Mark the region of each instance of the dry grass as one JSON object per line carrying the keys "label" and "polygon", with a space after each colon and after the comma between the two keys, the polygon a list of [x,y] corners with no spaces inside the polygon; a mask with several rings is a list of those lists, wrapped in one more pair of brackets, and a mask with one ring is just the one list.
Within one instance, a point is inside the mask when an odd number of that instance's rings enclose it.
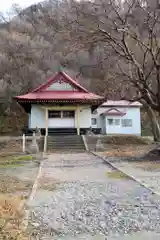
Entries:
{"label": "dry grass", "polygon": [[107,152],[106,150],[104,153],[104,155],[108,157],[136,157],[141,155],[146,154],[153,148],[153,145],[136,145],[138,146],[132,145],[111,145],[113,146],[108,146]]}
{"label": "dry grass", "polygon": [[[32,188],[32,182],[30,181],[23,181],[15,177],[11,176],[4,176],[4,174],[0,175],[0,240],[2,239],[11,240],[25,240],[29,239],[26,235],[21,232],[20,225],[23,219],[24,214],[23,207],[24,202],[25,204],[25,199],[28,197],[30,189]],[[4,166],[5,167],[16,166],[15,162],[22,162],[27,160],[31,160],[31,157],[25,156],[19,156],[14,157],[10,156],[11,157],[0,157],[0,167]]]}
{"label": "dry grass", "polygon": [[23,200],[19,197],[14,197],[10,195],[6,194],[0,194],[0,215],[1,219],[18,219],[22,217],[23,217],[23,215],[20,209],[19,208],[20,205],[22,201]]}
{"label": "dry grass", "polygon": [[0,148],[1,152],[5,153],[12,152],[21,152],[22,150],[22,140],[18,140],[20,139],[16,140],[15,139],[13,140],[1,141],[0,144]]}
{"label": "dry grass", "polygon": [[22,240],[27,239],[29,238],[25,238],[25,235],[21,233],[20,225],[22,221],[24,213],[23,210],[23,204],[25,203],[25,199],[28,197],[29,191],[32,185],[30,182],[25,181],[21,181],[14,177],[10,177],[6,176],[4,177],[0,176],[0,239],[17,240]]}
{"label": "dry grass", "polygon": [[147,161],[144,161],[140,162],[132,163],[133,167],[140,168],[146,171],[160,171],[160,163],[159,162]]}
{"label": "dry grass", "polygon": [[23,239],[22,236],[20,229],[20,225],[23,219],[24,214],[23,207],[19,207],[22,206],[23,202],[20,197],[13,197],[9,195],[5,194],[0,194],[0,236],[1,238],[0,239],[4,239],[13,240]]}
{"label": "dry grass", "polygon": [[0,167],[10,167],[19,166],[23,165],[24,162],[33,160],[33,157],[30,155],[24,155],[20,156],[0,156]]}
{"label": "dry grass", "polygon": [[118,171],[113,171],[111,172],[106,172],[106,176],[110,178],[119,179],[129,179],[127,175],[122,172]]}
{"label": "dry grass", "polygon": [[93,136],[88,136],[86,137],[87,143],[93,145],[91,144],[96,144],[96,143],[99,138],[104,145],[108,144],[109,145],[129,145],[127,144],[134,145],[146,145],[151,144],[153,143],[153,139],[141,137],[129,135],[116,135],[108,136],[110,135],[105,135],[98,137],[95,135]]}
{"label": "dry grass", "polygon": [[28,181],[24,181],[17,179],[19,178],[14,177],[4,176],[0,176],[0,193],[13,193],[20,192],[25,193],[23,192],[28,192],[29,188],[30,190],[32,186],[32,182]]}
{"label": "dry grass", "polygon": [[11,156],[0,156],[0,164],[7,163],[9,160]]}
{"label": "dry grass", "polygon": [[125,145],[129,144],[136,145],[144,145],[149,144],[153,142],[153,140],[149,138],[147,138],[131,135],[114,135],[110,136],[105,136],[104,141],[104,142],[108,144],[112,144],[121,145],[121,144]]}
{"label": "dry grass", "polygon": [[21,225],[24,215],[24,210],[23,206],[25,202],[26,197],[28,197],[29,191],[32,187],[32,183],[28,181],[22,181],[15,177],[4,176],[0,176],[0,240],[2,239],[15,240],[25,240],[30,239],[21,232]]}

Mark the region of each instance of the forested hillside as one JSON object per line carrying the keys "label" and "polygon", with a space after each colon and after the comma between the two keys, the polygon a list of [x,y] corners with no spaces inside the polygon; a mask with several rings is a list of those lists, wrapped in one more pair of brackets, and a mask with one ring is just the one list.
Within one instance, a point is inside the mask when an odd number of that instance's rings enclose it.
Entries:
{"label": "forested hillside", "polygon": [[26,116],[20,108],[12,99],[13,96],[27,92],[46,80],[58,69],[60,65],[72,76],[83,85],[93,91],[103,95],[110,99],[118,99],[123,98],[131,100],[141,100],[150,112],[151,120],[154,120],[155,131],[157,132],[158,126],[153,111],[159,112],[160,106],[160,95],[158,89],[160,90],[159,69],[159,58],[160,54],[159,45],[159,19],[160,15],[159,10],[159,3],[155,0],[150,0],[143,1],[137,0],[115,1],[105,0],[85,1],[63,0],[51,0],[30,7],[22,11],[17,7],[14,8],[14,17],[10,18],[1,16],[0,39],[0,94],[1,98],[0,105],[1,119],[0,128],[0,132],[18,132],[26,120]]}

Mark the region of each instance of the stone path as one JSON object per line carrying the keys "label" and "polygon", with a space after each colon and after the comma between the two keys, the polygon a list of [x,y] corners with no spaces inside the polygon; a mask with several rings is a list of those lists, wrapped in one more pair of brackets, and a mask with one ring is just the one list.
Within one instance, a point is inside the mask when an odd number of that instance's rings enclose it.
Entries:
{"label": "stone path", "polygon": [[137,166],[139,165],[134,162],[121,161],[117,161],[112,159],[111,160],[110,162],[110,158],[106,158],[103,154],[104,153],[94,153],[98,156],[102,157],[114,167],[121,171],[130,176],[141,184],[155,193],[160,196],[160,168],[159,171],[150,171],[146,169],[145,168],[145,162],[144,165],[144,169]]}
{"label": "stone path", "polygon": [[147,171],[139,168],[135,167],[135,164],[125,162],[123,163],[117,163],[116,165],[121,171],[125,171],[128,175],[133,176],[137,181],[141,183],[145,186],[150,189],[154,192],[160,196],[160,172]]}
{"label": "stone path", "polygon": [[112,173],[113,169],[106,165],[103,160],[91,154],[83,153],[75,154],[52,154],[43,162],[42,175],[41,180],[48,178],[48,183],[55,183],[52,189],[41,187],[38,188],[35,198],[30,204],[30,208],[31,212],[29,222],[28,230],[40,239],[49,240],[79,240],[127,240],[140,239],[142,240],[157,239],[160,232],[160,200],[149,191],[130,179],[116,179],[109,177],[108,173]]}

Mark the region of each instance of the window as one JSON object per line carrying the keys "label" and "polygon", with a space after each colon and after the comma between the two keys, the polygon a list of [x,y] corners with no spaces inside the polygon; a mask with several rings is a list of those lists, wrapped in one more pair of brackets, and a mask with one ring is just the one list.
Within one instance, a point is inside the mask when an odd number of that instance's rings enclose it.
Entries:
{"label": "window", "polygon": [[92,120],[92,125],[96,125],[97,123],[97,119],[95,118],[90,119]]}
{"label": "window", "polygon": [[115,119],[115,125],[118,126],[120,125],[120,119]]}
{"label": "window", "polygon": [[48,112],[48,117],[51,118],[74,118],[75,114],[75,112],[73,111],[55,111],[53,110],[52,112],[52,110]]}
{"label": "window", "polygon": [[108,125],[113,125],[111,126],[115,125],[113,126],[119,126],[120,124],[120,119],[107,119],[108,121]]}
{"label": "window", "polygon": [[63,111],[62,114],[63,118],[74,118],[75,114],[75,112],[73,111]]}
{"label": "window", "polygon": [[61,118],[61,111],[52,111],[52,110],[48,112],[48,117],[51,118]]}
{"label": "window", "polygon": [[114,119],[107,119],[108,121],[108,125],[113,125],[114,123]]}
{"label": "window", "polygon": [[123,119],[121,120],[122,126],[123,127],[132,127],[132,119]]}

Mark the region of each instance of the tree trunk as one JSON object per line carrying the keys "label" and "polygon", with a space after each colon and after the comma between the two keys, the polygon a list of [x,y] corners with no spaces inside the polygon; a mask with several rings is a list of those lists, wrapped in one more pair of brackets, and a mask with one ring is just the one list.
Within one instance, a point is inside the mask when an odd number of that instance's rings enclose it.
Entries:
{"label": "tree trunk", "polygon": [[146,106],[146,109],[149,117],[151,121],[152,133],[153,133],[154,141],[160,141],[160,127],[158,119],[155,113],[150,106]]}
{"label": "tree trunk", "polygon": [[[152,131],[154,139],[154,141],[159,142],[160,142],[160,131],[159,118],[160,117],[156,116],[155,112],[149,105],[144,102],[141,101],[145,108],[150,119],[151,123]],[[159,161],[160,159],[160,146],[159,144],[146,154],[143,158],[143,159],[149,161],[147,160],[154,161]]]}

